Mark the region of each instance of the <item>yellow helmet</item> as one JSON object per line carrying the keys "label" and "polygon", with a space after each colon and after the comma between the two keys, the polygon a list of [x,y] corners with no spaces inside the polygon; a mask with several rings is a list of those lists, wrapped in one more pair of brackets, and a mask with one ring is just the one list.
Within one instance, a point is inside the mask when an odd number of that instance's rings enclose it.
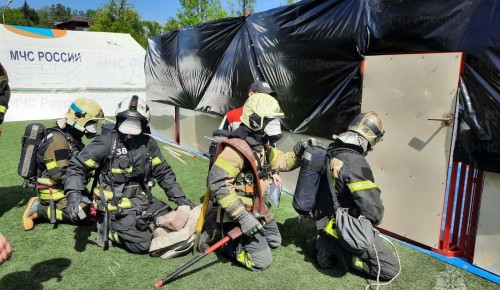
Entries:
{"label": "yellow helmet", "polygon": [[280,118],[284,117],[284,113],[282,111],[280,106],[276,99],[271,96],[267,94],[261,93],[254,94],[248,98],[243,107],[243,113],[241,117],[241,122],[254,131],[262,130],[265,125],[265,119],[269,119]]}
{"label": "yellow helmet", "polygon": [[348,127],[348,130],[355,132],[359,134],[365,138],[369,143],[372,148],[381,140],[385,132],[383,123],[376,113],[372,111],[368,112],[362,113],[355,117]]}
{"label": "yellow helmet", "polygon": [[82,132],[86,132],[86,125],[91,121],[98,121],[104,119],[104,114],[100,106],[96,102],[89,99],[83,98],[79,98],[72,103],[69,108],[65,115],[66,123],[69,125]]}

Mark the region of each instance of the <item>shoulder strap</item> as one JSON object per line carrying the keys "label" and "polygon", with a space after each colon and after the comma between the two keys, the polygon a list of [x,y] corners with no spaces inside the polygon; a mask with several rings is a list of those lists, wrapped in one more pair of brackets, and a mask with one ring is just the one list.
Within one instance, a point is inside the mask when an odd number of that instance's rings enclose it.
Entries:
{"label": "shoulder strap", "polygon": [[256,160],[253,154],[253,151],[246,141],[238,138],[232,138],[226,139],[221,141],[217,148],[214,160],[216,160],[219,154],[221,153],[225,146],[229,145],[236,149],[239,152],[244,155],[251,167],[256,179],[257,188],[258,192],[257,201],[257,207],[253,207],[255,212],[260,213],[263,211],[263,192],[261,186],[259,175],[255,164]]}
{"label": "shoulder strap", "polygon": [[[338,197],[336,192],[335,190],[335,186],[332,181],[332,178],[329,176],[331,171],[330,164],[330,160],[338,155],[342,153],[348,152],[357,154],[361,155],[361,153],[353,148],[336,145],[337,144],[331,143],[327,150],[328,159],[327,157],[326,160],[326,171],[328,183],[329,188],[332,195],[332,199],[334,204],[334,209],[335,211],[339,208],[341,207],[338,201]],[[345,145],[347,144],[343,144],[341,145]]]}

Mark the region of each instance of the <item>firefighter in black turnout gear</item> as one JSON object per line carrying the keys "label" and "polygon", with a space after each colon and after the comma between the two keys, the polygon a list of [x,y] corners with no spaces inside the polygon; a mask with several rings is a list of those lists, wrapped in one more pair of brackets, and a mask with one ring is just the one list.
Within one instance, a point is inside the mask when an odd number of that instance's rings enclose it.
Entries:
{"label": "firefighter in black turnout gear", "polygon": [[[81,98],[74,101],[70,106],[64,117],[57,120],[57,126],[47,129],[44,137],[35,153],[37,155],[36,160],[39,173],[36,177],[36,186],[38,197],[32,197],[29,201],[27,206],[23,214],[23,229],[30,230],[34,228],[36,222],[50,221],[51,223],[72,221],[68,215],[67,200],[64,194],[63,184],[66,177],[66,171],[71,157],[78,154],[84,147],[81,137],[94,138],[97,134],[99,129],[99,125],[104,119],[104,114],[100,106],[94,101],[85,98]],[[79,225],[84,220],[88,223],[88,218],[90,200],[86,197],[80,201],[79,213],[80,217]]]}
{"label": "firefighter in black turnout gear", "polygon": [[[73,219],[77,219],[79,201],[83,198],[81,193],[85,190],[84,176],[94,169],[97,173],[98,186],[93,186],[94,204],[99,214],[97,243],[105,249],[110,241],[134,253],[148,253],[152,236],[146,228],[136,226],[137,219],[144,212],[152,213],[166,207],[164,203],[151,195],[151,188],[155,180],[165,192],[169,200],[179,205],[195,206],[185,195],[177,181],[174,172],[163,156],[158,145],[154,139],[143,133],[149,133],[150,110],[145,101],[140,99],[136,95],[125,99],[119,104],[116,113],[116,125],[114,129],[99,136],[83,149],[81,153],[71,159],[65,182],[65,189],[68,200],[69,212]],[[161,213],[167,213],[169,209],[164,209]]]}
{"label": "firefighter in black turnout gear", "polygon": [[[334,141],[329,145],[327,150],[318,146],[310,146],[306,148],[302,156],[302,165],[294,197],[293,206],[298,213],[315,217],[317,233],[312,241],[315,257],[321,268],[338,267],[345,271],[357,270],[371,278],[376,278],[380,266],[380,278],[384,280],[392,279],[399,273],[399,261],[380,236],[376,235],[374,244],[377,252],[371,247],[364,253],[354,253],[339,241],[339,234],[336,228],[334,201],[335,196],[341,208],[346,208],[349,215],[356,218],[363,216],[374,226],[381,222],[384,214],[384,207],[380,197],[381,191],[375,183],[372,171],[365,158],[366,154],[381,140],[384,133],[384,125],[375,112],[369,112],[358,115],[350,124],[347,131],[337,136],[333,136]],[[317,173],[317,179],[310,177]]]}
{"label": "firefighter in black turnout gear", "polygon": [[0,64],[0,136],[2,132],[2,125],[6,111],[7,111],[11,93],[10,90],[8,77],[7,73],[1,63]]}

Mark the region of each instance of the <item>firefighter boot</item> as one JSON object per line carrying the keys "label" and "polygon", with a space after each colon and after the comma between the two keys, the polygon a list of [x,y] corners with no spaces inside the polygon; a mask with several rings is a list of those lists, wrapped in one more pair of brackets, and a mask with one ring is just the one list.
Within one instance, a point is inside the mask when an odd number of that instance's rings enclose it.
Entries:
{"label": "firefighter boot", "polygon": [[38,218],[38,208],[40,204],[39,199],[38,197],[32,197],[29,201],[25,210],[23,214],[23,227],[25,231],[32,230],[34,227],[34,220]]}

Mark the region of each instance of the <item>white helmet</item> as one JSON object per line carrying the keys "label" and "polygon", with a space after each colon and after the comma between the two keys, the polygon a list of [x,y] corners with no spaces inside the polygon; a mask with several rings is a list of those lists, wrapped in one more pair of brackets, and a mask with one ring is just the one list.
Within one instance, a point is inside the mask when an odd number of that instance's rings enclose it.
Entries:
{"label": "white helmet", "polygon": [[133,95],[135,96],[125,98],[119,103],[115,113],[117,121],[118,129],[121,133],[125,134],[136,135],[140,134],[143,130],[143,128],[148,127],[151,115],[149,108],[144,100],[140,99],[137,95]]}

